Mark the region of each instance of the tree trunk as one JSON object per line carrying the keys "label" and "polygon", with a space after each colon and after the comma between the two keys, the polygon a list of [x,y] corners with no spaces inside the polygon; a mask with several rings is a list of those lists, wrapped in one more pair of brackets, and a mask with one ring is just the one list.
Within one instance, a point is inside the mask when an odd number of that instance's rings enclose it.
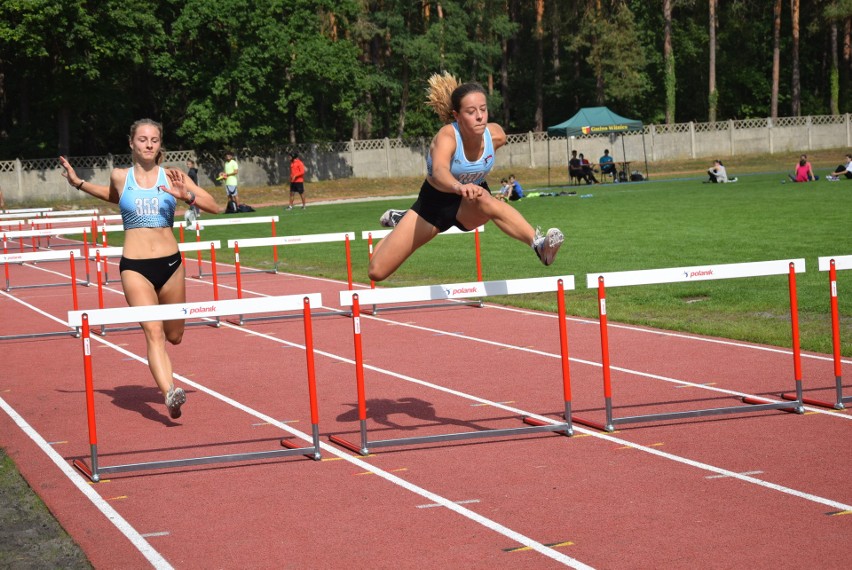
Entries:
{"label": "tree trunk", "polygon": [[70,152],[70,111],[67,105],[62,105],[58,112],[57,117],[58,147],[58,154],[61,156],[68,156]]}
{"label": "tree trunk", "polygon": [[[597,106],[603,106],[606,100],[605,93],[605,83],[603,69],[603,65],[601,58],[597,57],[594,64],[595,70],[595,97]],[[598,32],[594,34],[591,41],[594,43],[600,41],[599,32],[602,28],[602,20],[604,17],[600,0],[596,0],[594,16],[595,18],[595,28]]]}
{"label": "tree trunk", "polygon": [[717,13],[717,6],[718,0],[709,0],[709,61],[708,84],[708,121],[712,123],[716,123],[718,100],[718,94],[716,84],[716,31],[718,26]]}
{"label": "tree trunk", "polygon": [[800,78],[799,55],[799,46],[800,32],[799,28],[800,0],[791,0],[792,41],[792,60],[791,64],[792,70],[791,97],[791,114],[796,117],[801,116],[801,89]]}
{"label": "tree trunk", "polygon": [[778,101],[780,78],[780,35],[782,4],[782,0],[776,0],[773,10],[773,57],[772,76],[771,99],[771,117],[774,121],[778,116]]}
{"label": "tree trunk", "polygon": [[543,81],[544,51],[543,45],[544,41],[544,29],[543,24],[545,5],[545,0],[536,0],[535,9],[536,24],[535,27],[535,41],[537,54],[535,66],[535,73],[534,84],[535,102],[534,131],[539,132],[544,131],[543,109],[544,101],[543,90],[544,92]]}
{"label": "tree trunk", "polygon": [[408,104],[410,97],[410,86],[409,69],[407,65],[403,65],[403,75],[401,79],[402,85],[402,89],[399,114],[397,137],[402,138],[404,133],[405,125],[405,120]]}
{"label": "tree trunk", "polygon": [[666,100],[665,111],[665,118],[666,124],[673,124],[675,120],[675,106],[676,80],[673,49],[672,46],[672,0],[663,0],[664,22],[664,50],[663,48],[665,95]]}
{"label": "tree trunk", "polygon": [[830,54],[831,58],[830,81],[830,102],[829,100],[830,111],[832,115],[839,115],[839,76],[838,53],[838,28],[836,19],[830,22]]}

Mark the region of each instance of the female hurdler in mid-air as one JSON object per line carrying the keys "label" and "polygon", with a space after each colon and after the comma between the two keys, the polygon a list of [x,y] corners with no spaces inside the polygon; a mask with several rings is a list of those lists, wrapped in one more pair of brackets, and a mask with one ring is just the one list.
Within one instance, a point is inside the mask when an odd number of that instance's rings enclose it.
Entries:
{"label": "female hurdler in mid-air", "polygon": [[413,252],[440,233],[454,226],[464,231],[469,231],[491,220],[506,234],[530,246],[545,265],[551,265],[564,238],[562,232],[553,227],[543,235],[532,227],[516,209],[489,194],[485,178],[494,165],[494,152],[506,143],[506,136],[500,124],[489,123],[485,89],[477,83],[459,84],[453,76],[445,73],[430,77],[428,103],[445,123],[433,139],[426,159],[427,175],[415,204],[407,211],[389,210],[382,216],[381,224],[395,229],[377,245],[369,265],[369,278],[379,282],[392,275]]}

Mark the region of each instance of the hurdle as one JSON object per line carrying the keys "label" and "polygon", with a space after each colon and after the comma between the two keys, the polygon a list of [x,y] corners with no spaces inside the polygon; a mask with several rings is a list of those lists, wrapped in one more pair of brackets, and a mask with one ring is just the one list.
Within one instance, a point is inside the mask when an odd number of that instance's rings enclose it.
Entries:
{"label": "hurdle", "polygon": [[[805,259],[768,261],[616,272],[587,274],[587,285],[588,289],[597,288],[606,422],[603,424],[574,415],[574,422],[608,432],[614,431],[616,425],[643,422],[700,417],[711,415],[754,412],[768,410],[779,410],[803,414],[801,364],[799,342],[798,313],[795,276],[797,271],[805,272]],[[611,377],[606,296],[606,287],[632,286],[780,275],[787,274],[790,298],[795,386],[797,397],[795,402],[778,402],[752,397],[745,397],[741,400],[747,405],[649,414],[615,418],[613,414]]]}
{"label": "hurdle", "polygon": [[[476,276],[477,282],[483,282],[481,259],[481,253],[479,233],[485,230],[485,226],[481,225],[473,230],[474,237],[475,251]],[[380,239],[385,237],[391,233],[392,229],[384,230],[371,230],[362,232],[361,238],[367,241],[368,247],[368,259],[371,259],[374,252],[373,239]],[[439,236],[465,234],[472,233],[462,231],[456,227],[452,227],[446,231],[438,234]],[[467,301],[452,303],[446,303],[442,305],[464,305],[481,307],[483,303],[479,300],[474,301]],[[405,310],[422,308],[425,305],[410,305],[406,306],[385,307],[384,310]],[[372,310],[373,315],[378,314],[379,309],[378,305],[373,305]],[[375,282],[371,280],[370,285],[371,289],[375,289]],[[429,304],[428,306],[442,306],[439,304]]]}
{"label": "hurdle", "polygon": [[41,208],[16,208],[10,209],[0,210],[0,218],[8,214],[18,214],[37,215],[41,215],[45,212],[53,211],[53,208],[49,207],[43,207]]}
{"label": "hurdle", "polygon": [[8,253],[4,242],[4,248],[3,253],[0,257],[0,263],[4,264],[5,282],[5,291],[9,292],[13,289],[36,288],[46,287],[65,286],[65,283],[47,283],[12,286],[10,275],[9,264],[15,264],[22,265],[28,262],[35,263],[43,261],[55,261],[70,260],[72,277],[71,284],[86,285],[86,283],[76,279],[76,269],[74,263],[74,258],[80,256],[80,249],[57,251],[43,251],[12,253]]}
{"label": "hurdle", "polygon": [[[802,398],[803,403],[810,405],[844,411],[846,403],[852,402],[852,396],[844,396],[842,381],[842,361],[840,335],[840,321],[838,305],[837,276],[837,271],[852,269],[852,255],[844,256],[827,256],[818,258],[818,270],[822,272],[829,271],[829,288],[831,315],[834,377],[835,375],[835,401],[831,402],[810,398]],[[781,397],[787,400],[798,399],[795,395],[788,393],[782,393]]]}
{"label": "hurdle", "polygon": [[[568,436],[573,435],[569,364],[565,304],[564,299],[565,291],[574,289],[574,276],[560,276],[499,281],[461,283],[386,289],[365,290],[360,292],[340,291],[340,305],[352,307],[353,336],[355,351],[356,377],[360,438],[360,445],[335,435],[328,436],[331,441],[363,456],[368,455],[371,447],[390,447],[476,438],[510,437],[542,432],[553,432]],[[561,357],[564,421],[559,423],[547,423],[534,418],[522,418],[527,427],[489,429],[454,433],[369,441],[368,436],[362,345],[362,329],[360,317],[360,304],[363,299],[364,304],[381,302],[387,297],[405,302],[535,293],[556,291],[557,295]]]}
{"label": "hurdle", "polygon": [[[74,310],[78,309],[78,298],[76,286],[84,283],[77,281],[76,274],[75,258],[80,256],[80,250],[51,251],[28,253],[16,253],[10,254],[6,252],[4,246],[4,252],[0,257],[0,263],[4,264],[6,284],[5,292],[9,292],[13,288],[10,283],[9,263],[17,263],[22,264],[28,261],[56,261],[68,259],[70,266],[70,277],[69,281],[72,295],[72,306]],[[7,340],[27,339],[68,335],[77,336],[80,332],[75,328],[65,331],[56,331],[37,333],[31,333],[0,336],[0,341]],[[26,288],[57,286],[62,286],[66,283],[52,283],[48,284],[25,285],[14,287],[19,289]]]}
{"label": "hurdle", "polygon": [[[100,481],[101,475],[134,471],[149,470],[273,458],[296,455],[305,455],[317,461],[321,459],[318,422],[318,413],[313,340],[310,306],[322,304],[321,293],[312,294],[257,298],[251,299],[105,309],[92,311],[74,311],[68,313],[68,322],[82,328],[82,343],[90,455],[88,464],[84,459],[73,459],[73,465],[94,482]],[[283,449],[143,462],[108,466],[99,465],[96,421],[94,403],[94,381],[90,329],[93,325],[120,324],[146,321],[217,317],[245,313],[286,312],[301,310],[303,315],[304,325],[310,413],[312,428],[312,445],[305,447],[297,447],[291,442],[282,440],[280,444],[288,449]]]}

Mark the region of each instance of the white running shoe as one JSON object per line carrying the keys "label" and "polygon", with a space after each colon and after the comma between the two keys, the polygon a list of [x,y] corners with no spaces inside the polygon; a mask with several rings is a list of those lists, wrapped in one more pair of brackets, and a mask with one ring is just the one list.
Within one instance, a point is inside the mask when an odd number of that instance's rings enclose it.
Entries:
{"label": "white running shoe", "polygon": [[167,394],[165,398],[165,403],[169,411],[170,417],[173,419],[177,419],[182,415],[181,406],[185,403],[186,399],[185,391],[181,388],[172,386]]}
{"label": "white running shoe", "polygon": [[551,265],[558,251],[564,240],[564,236],[560,230],[556,228],[550,228],[545,235],[541,234],[540,228],[536,228],[535,237],[532,246],[539,258],[545,266]]}
{"label": "white running shoe", "polygon": [[408,210],[402,210],[388,209],[380,218],[380,224],[384,227],[388,227],[392,228],[396,226]]}

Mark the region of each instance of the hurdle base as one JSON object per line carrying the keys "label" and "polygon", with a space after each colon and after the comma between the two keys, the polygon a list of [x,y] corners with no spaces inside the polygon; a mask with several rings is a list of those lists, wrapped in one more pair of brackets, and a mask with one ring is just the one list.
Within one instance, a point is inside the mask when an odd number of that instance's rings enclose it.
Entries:
{"label": "hurdle base", "polygon": [[565,425],[566,429],[558,432],[556,432],[569,437],[573,435],[573,430],[572,426],[568,423],[558,424],[553,424],[531,417],[527,416],[521,419],[523,422],[529,425],[536,426]]}
{"label": "hurdle base", "polygon": [[74,467],[80,471],[88,478],[92,481],[96,483],[100,481],[100,476],[92,471],[88,465],[84,460],[76,459],[72,461],[73,468]]}
{"label": "hurdle base", "polygon": [[34,339],[37,338],[46,338],[60,336],[71,336],[79,339],[80,333],[76,328],[65,331],[61,331],[37,333],[10,335],[0,336],[0,342],[10,340]]}
{"label": "hurdle base", "polygon": [[[302,314],[287,314],[285,315],[278,315],[259,317],[254,317],[244,318],[241,314],[238,321],[236,322],[230,320],[226,321],[233,325],[242,326],[246,323],[253,322],[259,322],[291,319],[298,318],[302,318]],[[338,310],[328,310],[330,311],[315,312],[311,311],[311,317],[332,316],[343,316],[352,317],[352,311]]]}
{"label": "hurdle base", "polygon": [[305,448],[300,447],[288,439],[280,439],[280,445],[289,449],[290,450],[297,450],[308,451],[302,454],[309,459],[316,460],[320,460],[321,458],[317,450],[316,446]]}
{"label": "hurdle base", "polygon": [[232,462],[259,460],[298,455],[304,455],[312,459],[320,459],[318,447],[310,447],[291,447],[287,449],[251,452],[170,460],[143,462],[139,463],[108,466],[99,466],[96,475],[82,460],[74,460],[73,465],[84,473],[94,482],[98,482],[101,475],[127,472],[174,468]]}
{"label": "hurdle base", "polygon": [[427,303],[411,305],[405,305],[385,307],[373,306],[371,314],[374,316],[381,312],[412,310],[436,307],[464,306],[479,307],[483,307],[483,300],[474,300],[472,301],[463,301],[443,303]]}
{"label": "hurdle base", "polygon": [[572,422],[580,424],[601,431],[611,433],[615,431],[613,423],[607,424],[595,421],[572,415]]}
{"label": "hurdle base", "polygon": [[434,443],[479,438],[511,437],[531,433],[554,432],[563,432],[572,428],[567,424],[549,424],[542,421],[543,425],[534,425],[527,427],[483,430],[479,431],[450,433],[427,436],[411,437],[364,442],[364,446],[362,447],[335,436],[329,436],[330,440],[362,455],[369,455],[369,447],[394,447],[410,445]]}
{"label": "hurdle base", "polygon": [[[799,403],[798,398],[793,399],[796,401],[790,403],[778,402],[755,397],[743,397],[741,401],[752,406],[752,409],[761,410],[767,409],[765,410],[777,409],[784,412],[800,414],[804,414],[804,408]],[[740,408],[732,408],[736,410]]]}
{"label": "hurdle base", "polygon": [[[805,404],[831,409],[840,410],[845,410],[846,408],[844,404],[846,402],[852,401],[852,397],[847,397],[845,398],[840,398],[837,402],[831,403],[826,401],[809,398],[802,398],[802,402]],[[783,393],[779,396],[786,400],[798,401],[798,396],[791,393]]]}
{"label": "hurdle base", "polygon": [[368,456],[369,452],[367,448],[356,444],[349,441],[340,437],[334,435],[330,435],[329,438],[330,441],[363,456]]}

